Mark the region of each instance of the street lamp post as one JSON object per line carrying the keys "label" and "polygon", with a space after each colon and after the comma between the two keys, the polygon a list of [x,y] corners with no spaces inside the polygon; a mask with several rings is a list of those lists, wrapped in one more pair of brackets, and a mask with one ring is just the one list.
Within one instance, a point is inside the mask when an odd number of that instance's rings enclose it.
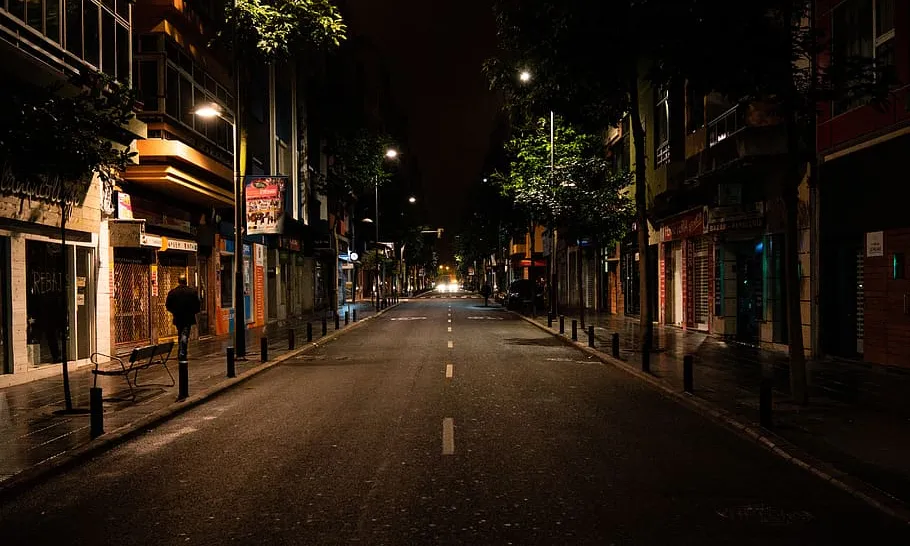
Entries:
{"label": "street lamp post", "polygon": [[241,175],[238,126],[239,122],[240,102],[239,92],[236,92],[237,100],[235,114],[233,120],[225,117],[218,104],[210,104],[199,107],[194,113],[203,118],[221,118],[232,126],[233,155],[232,170],[234,190],[234,304],[235,312],[234,331],[235,359],[243,359],[246,355],[244,281],[243,275],[244,265],[243,245],[244,225],[244,188]]}
{"label": "street lamp post", "polygon": [[[556,250],[558,239],[556,227],[552,226],[551,233],[550,270],[551,276],[550,285],[551,312],[554,316],[558,315],[558,307],[557,298],[558,294],[557,283],[557,271]],[[550,166],[552,178],[555,180],[555,112],[550,109]],[[519,78],[522,83],[528,83],[532,78],[531,74],[528,70],[524,70],[519,73]],[[533,267],[533,255],[531,261]]]}

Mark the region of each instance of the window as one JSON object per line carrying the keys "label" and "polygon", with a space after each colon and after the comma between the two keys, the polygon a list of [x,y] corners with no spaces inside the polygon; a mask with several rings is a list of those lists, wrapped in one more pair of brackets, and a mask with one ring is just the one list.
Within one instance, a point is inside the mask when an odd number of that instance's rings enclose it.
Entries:
{"label": "window", "polygon": [[100,34],[99,9],[98,5],[89,0],[84,0],[83,4],[84,36],[84,60],[96,68],[100,68]]}
{"label": "window", "polygon": [[130,80],[130,47],[129,30],[125,27],[118,24],[116,28],[116,58],[117,68],[116,77],[122,82],[128,83]]}
{"label": "window", "polygon": [[113,15],[105,10],[102,10],[102,71],[110,75],[116,75],[116,40],[115,36],[116,30],[116,26]]}
{"label": "window", "polygon": [[50,39],[57,43],[61,43],[60,26],[60,11],[61,7],[60,4],[61,0],[47,0],[45,7],[45,35]]}
{"label": "window", "polygon": [[[878,68],[886,68],[894,65],[895,29],[895,13],[894,0],[848,0],[835,8],[832,18],[832,53],[833,63],[841,62],[845,63],[857,59],[873,59]],[[865,104],[865,97],[858,96],[850,91],[851,81],[845,80],[847,91],[845,98],[834,103],[834,115],[842,113]]]}
{"label": "window", "polygon": [[233,299],[233,256],[220,256],[220,268],[221,308],[228,309],[232,307]]}
{"label": "window", "polygon": [[8,7],[9,12],[14,16],[24,21],[25,19],[25,0],[9,0]]}
{"label": "window", "polygon": [[179,78],[177,70],[169,65],[166,71],[166,113],[175,118],[180,119],[179,108],[180,101],[179,92]]}
{"label": "window", "polygon": [[686,88],[687,98],[687,132],[691,134],[705,126],[705,94],[698,85],[688,81]]}
{"label": "window", "polygon": [[144,103],[144,110],[149,111],[160,111],[160,106],[158,102],[159,90],[159,62],[151,60],[141,60],[138,64],[138,73],[136,77],[138,81],[139,98]]}
{"label": "window", "polygon": [[83,58],[82,37],[83,24],[82,23],[82,0],[65,0],[66,20],[66,50],[80,58]]}
{"label": "window", "polygon": [[657,101],[655,109],[655,167],[669,163],[670,156],[669,149],[669,112],[668,89],[659,88],[657,94]]}
{"label": "window", "polygon": [[43,31],[43,17],[42,0],[27,0],[26,5],[26,14],[27,24],[31,27],[41,32]]}

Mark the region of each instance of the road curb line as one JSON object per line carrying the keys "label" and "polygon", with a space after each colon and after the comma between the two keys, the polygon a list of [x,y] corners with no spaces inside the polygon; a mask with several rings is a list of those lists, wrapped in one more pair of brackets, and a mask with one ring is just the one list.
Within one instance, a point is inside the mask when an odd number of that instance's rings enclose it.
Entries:
{"label": "road curb line", "polygon": [[[523,320],[560,339],[567,345],[577,349],[642,380],[665,396],[714,421],[740,436],[782,459],[810,473],[872,507],[910,526],[910,505],[878,488],[840,470],[830,464],[804,453],[793,444],[771,432],[743,422],[725,410],[714,406],[692,394],[677,391],[657,378],[607,354],[596,349],[588,347],[582,342],[576,342],[535,320],[513,311],[508,311]],[[856,481],[858,485],[851,485],[840,478]]]}
{"label": "road curb line", "polygon": [[399,302],[321,338],[259,365],[234,378],[229,378],[181,401],[176,401],[171,404],[68,451],[45,460],[16,474],[0,483],[0,501],[13,497],[27,489],[84,461],[92,456],[105,452],[189,410],[282,363],[323,345],[403,304]]}

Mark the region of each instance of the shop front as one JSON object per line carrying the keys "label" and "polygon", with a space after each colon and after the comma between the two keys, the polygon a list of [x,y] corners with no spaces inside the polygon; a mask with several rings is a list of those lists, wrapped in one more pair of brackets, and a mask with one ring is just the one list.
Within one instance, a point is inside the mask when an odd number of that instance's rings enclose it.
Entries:
{"label": "shop front", "polygon": [[[198,245],[196,241],[145,232],[146,222],[142,220],[123,220],[111,221],[111,244],[113,252],[113,273],[111,277],[111,329],[114,347],[123,349],[152,342],[176,338],[177,333],[165,304],[168,292],[176,286],[181,275],[185,275],[190,285],[201,289],[206,285],[200,281],[197,269],[197,257]],[[198,335],[198,329],[193,332],[194,337]]]}
{"label": "shop front", "polygon": [[[265,304],[266,294],[267,250],[264,244],[248,242],[243,244],[243,275],[244,323],[246,328],[265,326],[266,321],[266,309]],[[234,269],[235,247],[233,240],[216,235],[215,242],[218,253],[218,266],[215,277],[216,296],[214,304],[215,310],[215,335],[233,334],[236,321],[234,303]]]}
{"label": "shop front", "polygon": [[712,240],[705,235],[705,214],[702,207],[665,220],[660,231],[660,246],[658,283],[659,299],[659,319],[661,323],[705,331],[709,330],[711,279],[711,252],[713,245]]}

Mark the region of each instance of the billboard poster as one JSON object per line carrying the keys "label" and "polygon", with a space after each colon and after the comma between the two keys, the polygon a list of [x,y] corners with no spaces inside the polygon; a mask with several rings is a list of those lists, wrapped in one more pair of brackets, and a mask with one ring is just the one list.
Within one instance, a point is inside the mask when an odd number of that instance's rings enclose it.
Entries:
{"label": "billboard poster", "polygon": [[282,234],[285,214],[284,206],[287,177],[267,176],[247,176],[245,179],[247,235]]}

